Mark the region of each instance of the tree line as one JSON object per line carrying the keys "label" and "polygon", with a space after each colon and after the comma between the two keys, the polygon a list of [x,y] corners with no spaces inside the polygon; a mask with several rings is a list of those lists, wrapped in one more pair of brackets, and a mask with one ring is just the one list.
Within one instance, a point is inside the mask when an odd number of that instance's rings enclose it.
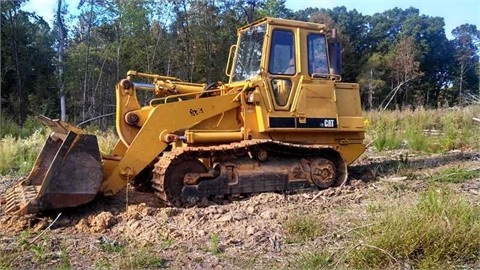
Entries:
{"label": "tree line", "polygon": [[[64,110],[67,122],[80,123],[115,111],[114,85],[130,70],[134,70],[178,77],[186,81],[211,83],[217,81],[227,81],[224,72],[230,45],[236,42],[236,28],[266,16],[323,23],[338,30],[342,45],[343,81],[360,83],[363,107],[367,109],[393,109],[463,105],[480,96],[480,64],[479,60],[480,32],[476,25],[461,24],[452,31],[453,40],[446,38],[444,18],[420,14],[418,9],[412,7],[405,9],[396,8],[372,15],[365,15],[342,6],[329,9],[314,7],[293,11],[287,8],[283,0],[80,0],[76,14],[68,14],[65,1],[57,0],[58,6],[55,20],[50,24],[36,14],[22,10],[26,0],[1,1],[1,116],[22,125],[29,116],[40,114],[59,119]],[[97,122],[102,126],[112,125],[113,118],[104,117]]]}

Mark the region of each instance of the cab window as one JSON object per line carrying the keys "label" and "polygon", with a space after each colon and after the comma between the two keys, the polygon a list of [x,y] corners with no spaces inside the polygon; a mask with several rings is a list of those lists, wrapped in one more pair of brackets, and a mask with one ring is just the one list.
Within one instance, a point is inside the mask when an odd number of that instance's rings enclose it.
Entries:
{"label": "cab window", "polygon": [[277,74],[294,75],[296,72],[295,60],[294,39],[294,35],[291,31],[285,30],[281,30],[277,29],[272,32],[272,40],[270,50],[269,73],[273,74]]}
{"label": "cab window", "polygon": [[320,75],[324,75],[329,73],[327,57],[326,45],[325,36],[322,34],[309,34],[307,38],[308,62],[308,68],[310,76]]}
{"label": "cab window", "polygon": [[238,47],[238,53],[237,57],[236,62],[233,68],[233,74],[232,81],[241,81],[250,79],[260,74],[262,54],[262,50],[264,42],[265,36],[266,24],[264,23],[252,27],[245,31],[241,33],[240,40]]}

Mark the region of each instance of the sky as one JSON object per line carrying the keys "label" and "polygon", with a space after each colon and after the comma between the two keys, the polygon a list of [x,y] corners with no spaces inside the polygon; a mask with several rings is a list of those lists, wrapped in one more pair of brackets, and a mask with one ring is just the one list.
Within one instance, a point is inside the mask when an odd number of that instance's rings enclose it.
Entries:
{"label": "sky", "polygon": [[[355,9],[360,13],[364,15],[371,15],[385,11],[397,7],[403,9],[411,7],[418,8],[421,14],[436,17],[443,17],[445,22],[445,31],[447,38],[452,39],[451,32],[454,28],[466,23],[475,24],[480,31],[480,0],[286,0],[286,6],[294,11],[310,7],[314,7],[330,9],[337,6],[344,6],[349,10]],[[56,7],[57,0],[29,0],[23,8],[24,10],[33,11],[44,18],[47,22],[51,23],[53,19]],[[76,9],[79,0],[64,0],[68,5],[71,12]]]}
{"label": "sky", "polygon": [[480,0],[286,0],[286,6],[294,11],[310,7],[316,7],[330,9],[339,6],[344,6],[349,10],[355,9],[360,13],[364,15],[371,15],[385,11],[397,7],[402,9],[406,9],[412,7],[419,9],[419,13],[425,15],[433,17],[443,17],[445,24],[445,31],[447,38],[452,39],[451,32],[453,29],[463,24],[475,24],[480,31]]}

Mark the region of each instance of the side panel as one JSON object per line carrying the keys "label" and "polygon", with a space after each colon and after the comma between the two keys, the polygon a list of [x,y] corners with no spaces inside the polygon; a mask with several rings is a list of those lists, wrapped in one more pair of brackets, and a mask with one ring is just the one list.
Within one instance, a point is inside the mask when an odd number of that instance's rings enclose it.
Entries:
{"label": "side panel", "polygon": [[349,131],[357,131],[364,132],[364,120],[362,115],[361,104],[359,93],[359,85],[351,83],[335,83],[335,90],[338,101],[338,108],[339,126],[342,130]]}
{"label": "side panel", "polygon": [[337,102],[337,98],[334,90],[334,85],[332,81],[328,80],[313,79],[309,78],[304,78],[300,87],[300,91],[298,91],[298,97],[293,107],[295,109],[298,121],[301,125],[296,126],[299,128],[330,129],[336,129],[338,126],[338,117],[337,113],[338,109]]}
{"label": "side panel", "polygon": [[264,119],[264,129],[259,132],[286,131],[334,132],[345,131],[364,132],[364,127],[363,118],[361,109],[358,84],[348,83],[337,83],[327,80],[313,79],[303,79],[296,90],[291,110],[287,112],[281,111],[265,111],[258,105],[256,112],[259,117]]}

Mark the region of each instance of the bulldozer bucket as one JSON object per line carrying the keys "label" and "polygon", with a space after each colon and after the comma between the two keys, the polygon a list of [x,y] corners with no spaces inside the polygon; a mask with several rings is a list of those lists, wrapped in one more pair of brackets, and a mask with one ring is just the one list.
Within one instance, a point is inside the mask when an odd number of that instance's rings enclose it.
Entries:
{"label": "bulldozer bucket", "polygon": [[96,197],[103,178],[101,157],[96,136],[86,134],[80,129],[57,120],[52,120],[42,116],[38,118],[53,131],[45,143],[28,177],[10,189],[6,191],[5,196],[6,203],[5,212],[9,213],[25,214],[41,212],[46,210],[73,207],[90,202]]}

